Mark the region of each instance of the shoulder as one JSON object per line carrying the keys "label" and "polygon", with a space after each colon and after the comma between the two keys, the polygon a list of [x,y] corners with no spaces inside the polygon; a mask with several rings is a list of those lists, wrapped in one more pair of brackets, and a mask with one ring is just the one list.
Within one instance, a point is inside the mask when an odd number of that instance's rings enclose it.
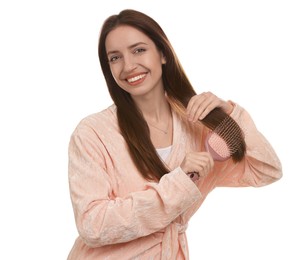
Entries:
{"label": "shoulder", "polygon": [[117,109],[115,105],[111,105],[111,106],[99,112],[95,113],[89,115],[84,118],[79,122],[78,127],[85,126],[87,125],[92,126],[99,127],[104,125],[105,124],[110,124],[117,123],[117,115],[116,111]]}
{"label": "shoulder", "polygon": [[77,135],[81,136],[84,135],[95,135],[99,137],[101,135],[105,135],[111,132],[119,132],[118,122],[117,117],[117,113],[116,111],[117,109],[115,105],[111,105],[111,106],[99,112],[91,114],[82,119],[77,125],[74,130],[72,134],[72,136]]}

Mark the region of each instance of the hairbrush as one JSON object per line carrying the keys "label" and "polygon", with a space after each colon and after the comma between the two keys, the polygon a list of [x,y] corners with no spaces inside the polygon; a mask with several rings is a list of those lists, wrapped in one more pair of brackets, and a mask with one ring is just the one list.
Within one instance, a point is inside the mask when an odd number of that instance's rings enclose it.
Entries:
{"label": "hairbrush", "polygon": [[220,109],[216,108],[208,114],[209,119],[208,122],[210,122],[210,118],[214,117],[217,119],[211,125],[205,123],[212,131],[208,134],[205,140],[205,146],[206,150],[210,153],[214,160],[219,161],[223,161],[232,158],[236,162],[241,161],[245,154],[246,148],[243,131],[242,130],[235,120]]}

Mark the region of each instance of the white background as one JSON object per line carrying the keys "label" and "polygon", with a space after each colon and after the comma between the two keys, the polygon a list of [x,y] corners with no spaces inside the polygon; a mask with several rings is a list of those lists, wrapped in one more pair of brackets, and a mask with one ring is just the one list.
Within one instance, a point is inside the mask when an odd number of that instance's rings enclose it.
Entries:
{"label": "white background", "polygon": [[0,190],[0,232],[1,242],[0,259],[44,259],[54,260],[65,259],[77,235],[69,195],[67,173],[67,149],[70,135],[79,121],[88,114],[102,110],[111,103],[98,61],[97,46],[99,31],[105,18],[125,8],[132,8],[145,12],[158,21],[165,31],[173,45],[188,76],[198,92],[211,91],[223,98],[237,102],[249,111],[258,127],[271,143],[282,161],[284,176],[280,181],[263,188],[221,188],[211,193],[203,205],[190,222],[187,232],[192,260],[242,259],[298,259],[297,242],[298,227],[297,202],[298,196],[297,181],[297,127],[298,47],[298,9],[295,0],[257,0],[243,1],[239,0],[173,1],[136,1],[132,0],[94,1],[59,0],[51,1],[7,1],[0,1],[0,171],[1,175]]}

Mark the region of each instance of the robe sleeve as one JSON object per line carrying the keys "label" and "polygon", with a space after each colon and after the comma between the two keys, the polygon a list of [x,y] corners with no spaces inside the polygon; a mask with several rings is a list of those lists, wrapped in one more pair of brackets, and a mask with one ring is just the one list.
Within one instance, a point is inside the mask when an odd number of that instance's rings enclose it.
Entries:
{"label": "robe sleeve", "polygon": [[278,157],[270,143],[267,140],[258,130],[255,125],[248,112],[238,105],[236,103],[231,116],[239,125],[243,131],[247,148],[247,152],[244,158],[241,162],[234,164],[231,159],[226,162],[216,163],[214,174],[216,174],[216,186],[228,186],[232,187],[243,186],[251,186],[258,187],[270,184],[278,180],[282,177],[282,168],[281,163]]}
{"label": "robe sleeve", "polygon": [[113,173],[108,172],[107,161],[112,160],[109,156],[104,144],[92,129],[85,127],[76,130],[71,137],[69,145],[69,181],[70,193],[77,227],[79,234],[85,243],[91,247],[98,247],[106,245],[127,242],[150,234],[159,231],[167,226],[188,208],[192,206],[194,202],[201,198],[201,193],[197,187],[179,167],[162,177],[158,183],[146,182],[142,191],[133,192],[124,197],[116,197],[113,191],[111,174]]}

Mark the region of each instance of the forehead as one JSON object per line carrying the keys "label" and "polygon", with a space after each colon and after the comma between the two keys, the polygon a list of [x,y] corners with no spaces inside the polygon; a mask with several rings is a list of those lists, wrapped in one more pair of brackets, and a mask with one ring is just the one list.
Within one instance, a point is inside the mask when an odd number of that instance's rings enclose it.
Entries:
{"label": "forehead", "polygon": [[139,30],[131,26],[124,25],[120,25],[114,29],[107,35],[105,44],[107,52],[116,50],[119,51],[124,48],[128,48],[133,45],[137,43],[142,42],[149,45],[155,45],[151,39],[145,34]]}

